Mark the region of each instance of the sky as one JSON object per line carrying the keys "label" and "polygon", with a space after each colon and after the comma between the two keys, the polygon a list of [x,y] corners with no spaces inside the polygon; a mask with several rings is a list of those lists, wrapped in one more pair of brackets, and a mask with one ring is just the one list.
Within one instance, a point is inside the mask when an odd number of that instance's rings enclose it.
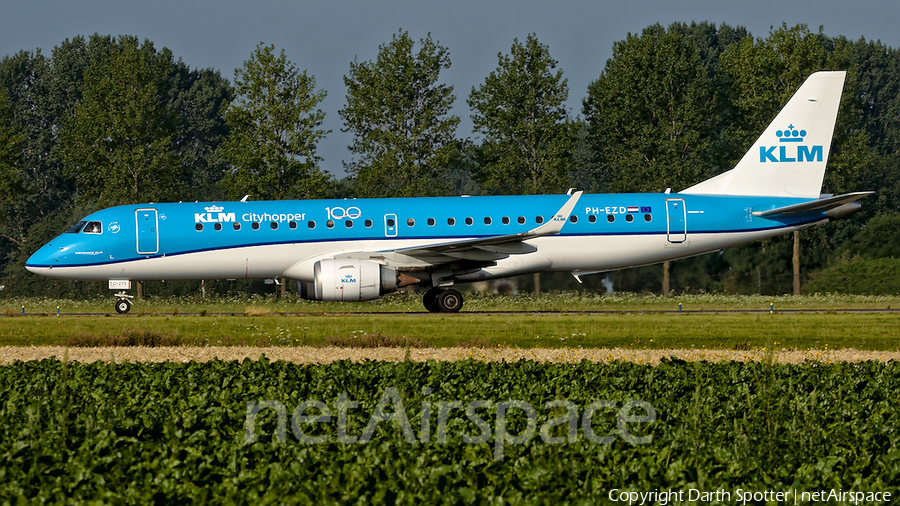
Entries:
{"label": "sky", "polygon": [[452,113],[462,118],[456,135],[475,138],[465,98],[498,65],[498,53],[508,54],[515,37],[522,41],[532,32],[547,46],[568,80],[571,116],[579,115],[588,84],[600,75],[616,41],[655,23],[703,21],[746,27],[757,38],[766,38],[771,26],[805,24],[814,32],[822,25],[825,35],[881,41],[893,48],[900,47],[900,3],[896,0],[697,0],[689,1],[667,0],[395,0],[391,1],[205,0],[13,0],[0,11],[0,55],[12,55],[19,51],[40,49],[47,55],[62,42],[78,35],[131,35],[152,41],[157,48],[167,47],[191,68],[214,68],[230,81],[259,43],[272,44],[296,65],[315,77],[317,86],[329,93],[320,106],[326,113],[324,128],[332,131],[318,146],[323,168],[341,178],[345,174],[342,161],[350,161],[351,134],[340,132],[342,125],[338,112],[344,105],[346,89],[342,80],[354,58],[363,61],[376,59],[379,45],[387,43],[402,28],[416,41],[429,35],[449,50],[451,67],[442,72],[441,82],[452,85],[457,97]]}

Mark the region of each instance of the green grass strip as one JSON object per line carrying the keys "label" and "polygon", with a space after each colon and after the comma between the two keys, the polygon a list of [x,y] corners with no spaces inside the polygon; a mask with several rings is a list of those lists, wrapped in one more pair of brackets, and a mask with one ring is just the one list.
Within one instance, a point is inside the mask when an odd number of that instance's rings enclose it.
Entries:
{"label": "green grass strip", "polygon": [[49,345],[116,345],[109,339],[119,336],[132,336],[139,341],[125,344],[168,345],[195,345],[316,346],[320,345],[369,346],[381,340],[394,345],[446,347],[459,345],[557,348],[566,347],[611,347],[641,349],[744,349],[770,347],[781,349],[846,349],[897,351],[900,332],[900,313],[835,314],[821,313],[791,314],[659,314],[614,313],[595,315],[571,314],[547,315],[433,315],[429,314],[359,315],[249,316],[37,317],[0,317],[0,346]]}

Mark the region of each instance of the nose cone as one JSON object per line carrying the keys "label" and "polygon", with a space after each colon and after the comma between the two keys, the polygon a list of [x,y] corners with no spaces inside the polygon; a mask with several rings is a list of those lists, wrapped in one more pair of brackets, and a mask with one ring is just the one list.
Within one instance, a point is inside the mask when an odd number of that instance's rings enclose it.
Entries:
{"label": "nose cone", "polygon": [[36,252],[30,256],[25,265],[26,269],[31,272],[36,274],[49,275],[49,271],[58,263],[60,254],[63,254],[68,247],[61,247],[54,245],[57,241],[54,241],[43,246]]}

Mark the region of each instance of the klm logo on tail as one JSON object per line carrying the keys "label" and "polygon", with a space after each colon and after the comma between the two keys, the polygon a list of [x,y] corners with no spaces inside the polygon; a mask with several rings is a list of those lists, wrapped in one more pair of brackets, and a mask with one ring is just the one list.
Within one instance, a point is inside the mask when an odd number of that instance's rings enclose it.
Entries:
{"label": "klm logo on tail", "polygon": [[779,138],[780,145],[768,147],[764,146],[760,146],[760,163],[773,162],[779,163],[788,162],[822,162],[824,149],[821,145],[813,146],[803,145],[804,138],[807,134],[806,130],[796,130],[792,124],[787,130],[779,130],[775,133]]}

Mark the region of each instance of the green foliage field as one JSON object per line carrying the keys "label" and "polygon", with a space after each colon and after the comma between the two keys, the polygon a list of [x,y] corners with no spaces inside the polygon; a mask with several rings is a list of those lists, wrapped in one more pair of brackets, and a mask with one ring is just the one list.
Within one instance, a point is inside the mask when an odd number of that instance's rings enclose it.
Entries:
{"label": "green foliage field", "polygon": [[[594,504],[607,502],[611,489],[638,491],[673,490],[815,491],[826,490],[900,492],[900,444],[895,399],[900,383],[900,364],[895,362],[798,366],[667,362],[655,367],[621,363],[558,365],[521,361],[513,364],[338,362],[328,365],[306,366],[258,361],[175,364],[77,364],[48,360],[0,366],[0,502],[205,503],[344,503],[379,502],[463,504],[494,502],[541,504]],[[325,423],[302,423],[304,433],[325,439],[321,444],[303,444],[293,435],[289,419],[284,442],[278,442],[276,410],[264,409],[255,417],[255,443],[245,439],[248,402],[277,401],[286,407],[288,417],[302,401],[319,400],[337,414],[335,403],[342,392],[360,405],[347,413],[346,435],[359,438],[387,389],[395,388],[413,433],[410,443],[397,421],[380,421],[368,443],[339,443],[337,415]],[[549,429],[545,435],[562,439],[553,445],[538,432],[520,444],[505,443],[502,460],[497,458],[497,404],[513,399],[535,406],[538,429],[567,410],[547,406],[548,401],[570,401],[579,413],[574,441],[566,441],[567,422]],[[581,416],[586,407],[602,399],[620,406],[630,401],[645,400],[656,410],[656,421],[624,426],[634,437],[652,437],[647,444],[631,444],[616,427],[615,410],[601,409],[590,418],[594,436],[612,436],[611,444],[590,441]],[[492,436],[481,444],[465,444],[462,437],[484,433],[462,409],[449,412],[444,444],[436,438],[439,405],[454,401],[490,400],[479,412]],[[529,430],[520,412],[509,411],[506,428],[510,435],[527,435]],[[430,436],[421,430],[425,403],[430,403]]]}

